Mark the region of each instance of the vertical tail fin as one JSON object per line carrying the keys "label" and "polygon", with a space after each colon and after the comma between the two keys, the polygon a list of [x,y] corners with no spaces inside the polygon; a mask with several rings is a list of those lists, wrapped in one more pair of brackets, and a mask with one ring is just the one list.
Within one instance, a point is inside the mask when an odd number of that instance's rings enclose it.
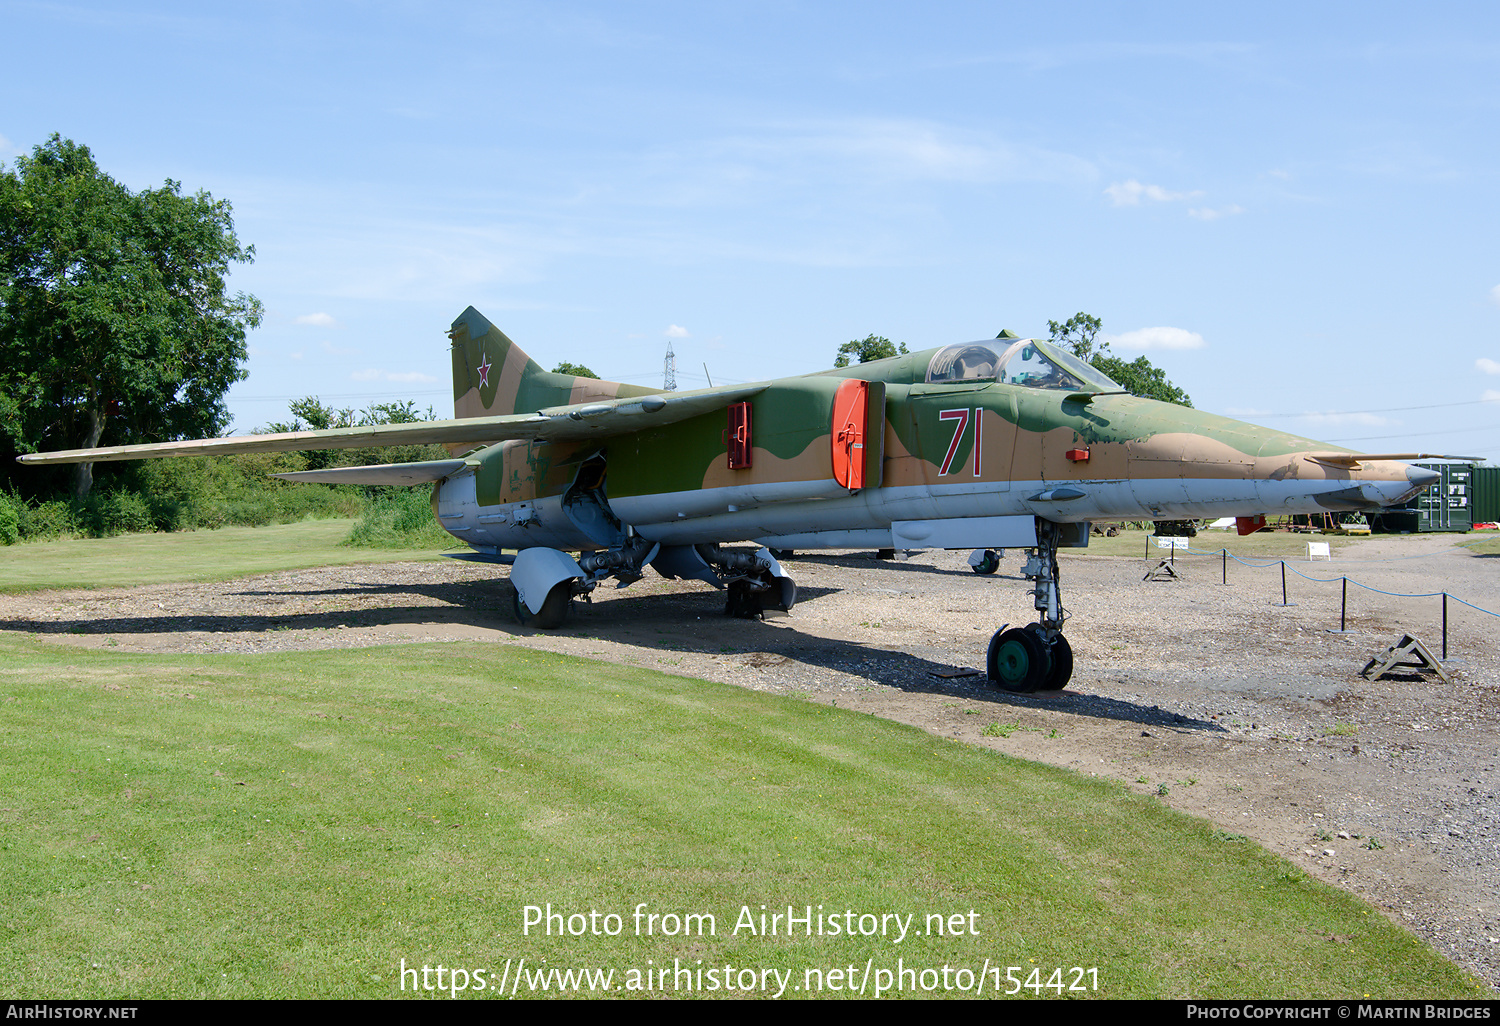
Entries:
{"label": "vertical tail fin", "polygon": [[455,418],[463,418],[533,412],[543,408],[625,396],[651,394],[660,390],[546,371],[473,307],[469,307],[454,321],[449,332],[452,348]]}

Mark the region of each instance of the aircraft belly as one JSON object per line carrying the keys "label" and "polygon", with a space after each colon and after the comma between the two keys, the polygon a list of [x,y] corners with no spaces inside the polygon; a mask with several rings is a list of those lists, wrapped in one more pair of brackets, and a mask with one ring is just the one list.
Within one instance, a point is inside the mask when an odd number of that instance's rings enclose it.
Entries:
{"label": "aircraft belly", "polygon": [[[1131,488],[1131,482],[1122,480],[1049,482],[1017,482],[1015,494],[1024,501],[1024,508],[1033,514],[1058,522],[1076,522],[1088,520],[1147,516]],[[1044,501],[1032,497],[1050,493],[1055,496],[1067,496]]]}
{"label": "aircraft belly", "polygon": [[777,549],[844,549],[895,548],[892,532],[887,529],[870,529],[845,531],[809,531],[791,534],[770,535],[751,539],[758,544]]}
{"label": "aircraft belly", "polygon": [[749,509],[731,509],[721,494],[728,489],[715,489],[714,512],[699,515],[665,516],[650,522],[637,515],[645,505],[640,498],[654,499],[649,512],[673,511],[687,513],[682,507],[701,502],[707,493],[673,493],[651,497],[637,497],[611,502],[618,514],[648,540],[669,544],[733,541],[824,532],[889,531],[893,522],[999,516],[1025,513],[1011,493],[997,492],[993,486],[981,483],[930,488],[924,485],[863,490],[852,495],[841,489],[837,498],[779,502]]}
{"label": "aircraft belly", "polygon": [[811,500],[833,500],[850,497],[849,491],[829,478],[809,481],[772,482],[725,487],[611,497],[610,505],[622,522],[640,528],[644,525],[673,522],[734,512],[739,509]]}
{"label": "aircraft belly", "polygon": [[805,532],[811,530],[853,530],[886,527],[859,500],[858,496],[820,501],[788,502],[747,510],[728,510],[710,515],[690,516],[648,523],[636,521],[633,525],[638,533],[647,540],[664,544],[692,544],[751,540],[758,537]]}
{"label": "aircraft belly", "polygon": [[1130,481],[1130,493],[1136,498],[1138,515],[1153,519],[1185,519],[1245,515],[1263,512],[1259,508],[1260,500],[1253,480],[1230,478],[1169,479],[1155,478]]}
{"label": "aircraft belly", "polygon": [[438,516],[440,525],[455,538],[476,547],[504,549],[522,549],[537,546],[573,551],[596,548],[596,544],[576,528],[564,511],[559,496],[513,503],[479,506],[475,496],[475,474],[469,473],[450,478],[439,485]]}
{"label": "aircraft belly", "polygon": [[1062,522],[1107,519],[1189,519],[1274,513],[1313,513],[1336,509],[1365,508],[1393,500],[1402,483],[1310,480],[1260,481],[1238,477],[1218,478],[1152,478],[1106,481],[1048,482],[1016,482],[1015,495],[1024,499],[1024,509],[1046,519]]}
{"label": "aircraft belly", "polygon": [[1342,479],[1314,480],[1258,480],[1238,477],[1167,480],[1149,479],[1129,482],[1130,492],[1136,499],[1137,509],[1127,512],[1122,508],[1104,512],[1104,516],[1138,516],[1156,519],[1180,519],[1271,514],[1319,513],[1334,509],[1371,508],[1390,501],[1402,486],[1400,482],[1361,482]]}
{"label": "aircraft belly", "polygon": [[1029,515],[940,519],[925,521],[897,521],[892,528],[893,548],[943,548],[948,549],[1033,547],[1037,544],[1036,517]]}
{"label": "aircraft belly", "polygon": [[893,520],[941,519],[998,516],[1024,512],[1018,501],[1018,494],[1009,490],[1012,483],[1007,481],[1003,489],[993,482],[950,483],[905,489],[882,489],[881,509]]}

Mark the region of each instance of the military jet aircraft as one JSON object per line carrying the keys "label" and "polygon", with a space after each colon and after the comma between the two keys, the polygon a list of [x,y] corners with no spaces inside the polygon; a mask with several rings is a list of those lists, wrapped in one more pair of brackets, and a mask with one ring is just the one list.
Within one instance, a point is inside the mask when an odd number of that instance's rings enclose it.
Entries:
{"label": "military jet aircraft", "polygon": [[[365,484],[433,484],[433,509],[442,527],[479,554],[511,564],[517,616],[541,629],[561,625],[572,603],[612,577],[624,587],[651,568],[669,578],[696,578],[727,590],[726,613],[745,617],[794,606],[797,589],[772,549],[859,548],[1030,548],[1037,623],[994,632],[986,668],[995,683],[1016,692],[1061,688],[1073,673],[1058,572],[1057,550],[1087,544],[1091,519],[1158,520],[1373,509],[1405,501],[1437,479],[1435,472],[1399,462],[1428,454],[1364,455],[1191,409],[1135,397],[1093,367],[1045,342],[1011,336],[954,345],[814,374],[744,385],[672,392],[547,372],[472,307],[450,327],[456,417],[452,420],[76,450],[20,456],[30,464],[425,443],[443,443],[454,458],[420,463],[340,468],[275,475],[295,481]],[[750,540],[758,549],[725,545]]]}

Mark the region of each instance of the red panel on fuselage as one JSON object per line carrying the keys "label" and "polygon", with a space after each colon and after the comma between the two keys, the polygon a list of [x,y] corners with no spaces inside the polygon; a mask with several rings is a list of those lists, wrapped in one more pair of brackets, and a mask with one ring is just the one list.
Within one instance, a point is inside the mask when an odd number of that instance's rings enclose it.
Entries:
{"label": "red panel on fuselage", "polygon": [[863,488],[865,483],[865,449],[868,426],[868,382],[856,379],[848,379],[839,386],[834,399],[831,432],[833,476],[841,486],[854,490]]}

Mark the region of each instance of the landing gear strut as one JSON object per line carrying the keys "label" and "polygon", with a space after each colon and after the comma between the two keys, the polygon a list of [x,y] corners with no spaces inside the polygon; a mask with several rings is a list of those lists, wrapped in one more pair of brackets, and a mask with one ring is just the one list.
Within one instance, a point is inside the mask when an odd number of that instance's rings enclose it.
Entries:
{"label": "landing gear strut", "polygon": [[719,546],[700,545],[695,551],[717,570],[726,589],[725,615],[745,619],[763,618],[769,610],[789,611],[796,602],[796,587],[794,581],[784,573],[776,557],[764,548],[753,553],[724,549]]}
{"label": "landing gear strut", "polygon": [[1001,628],[990,640],[987,658],[988,678],[1002,689],[1022,693],[1062,689],[1070,679],[1074,667],[1071,646],[1061,633],[1067,614],[1061,605],[1057,556],[1059,525],[1039,518],[1037,525],[1038,546],[1024,571],[1035,580],[1033,594],[1040,621],[1022,628]]}

